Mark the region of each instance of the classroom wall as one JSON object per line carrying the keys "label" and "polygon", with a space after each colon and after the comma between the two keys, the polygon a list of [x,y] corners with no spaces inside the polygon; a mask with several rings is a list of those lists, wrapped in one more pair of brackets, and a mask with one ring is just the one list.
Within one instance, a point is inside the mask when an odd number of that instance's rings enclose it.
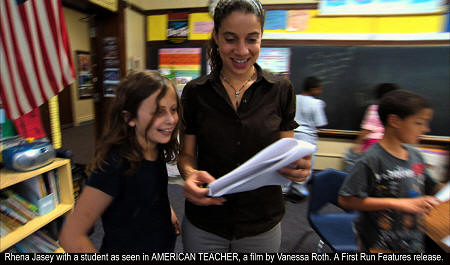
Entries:
{"label": "classroom wall", "polygon": [[[446,18],[444,14],[410,16],[392,16],[384,17],[376,16],[328,17],[316,17],[318,10],[309,10],[310,14],[309,29],[303,33],[380,33],[412,33],[423,32],[434,33],[443,31],[443,21]],[[318,141],[318,149],[314,166],[315,169],[335,168],[340,170],[344,169],[344,155],[351,146],[354,140],[324,137],[320,137]],[[209,1],[204,0],[190,1],[184,1],[181,7],[180,1],[172,0],[151,1],[151,4],[143,0],[132,0],[139,6],[145,10],[157,9],[204,7],[207,6]],[[167,20],[166,15],[147,16],[147,23],[152,26],[148,28],[147,41],[157,41],[166,39],[165,34],[167,26]],[[261,0],[264,5],[273,4],[282,4],[317,3],[318,1]],[[192,28],[192,16],[199,17],[199,21],[206,21],[204,19],[209,13],[198,13],[189,15],[189,27]],[[190,34],[188,39],[195,40],[201,40],[210,37],[203,34]],[[286,30],[265,30],[265,37],[271,33],[284,33]]]}
{"label": "classroom wall", "polygon": [[134,70],[143,70],[145,66],[145,16],[128,8],[125,11],[125,23],[126,45],[127,70],[133,69]]}
{"label": "classroom wall", "polygon": [[[90,51],[89,27],[87,21],[80,21],[80,19],[87,17],[87,14],[82,13],[72,9],[64,7],[63,10],[68,32],[71,50],[72,50],[72,57],[74,61],[76,68],[76,57],[75,50]],[[77,80],[70,86],[71,94],[72,106],[74,126],[78,125],[82,122],[89,121],[94,119],[94,105],[92,99],[86,99],[78,100],[78,82]]]}
{"label": "classroom wall", "polygon": [[[145,16],[130,9],[125,9],[125,16],[126,38],[127,69],[142,70],[144,69],[145,48]],[[89,26],[87,21],[81,21],[79,20],[88,16],[88,15],[72,9],[64,7],[63,10],[66,22],[73,59],[76,67],[76,56],[75,51],[90,51]],[[95,112],[93,99],[78,99],[78,82],[77,80],[70,86],[71,94],[72,106],[74,126],[78,126],[82,122],[90,121],[95,119]]]}
{"label": "classroom wall", "polygon": [[[129,0],[129,2],[139,7],[144,10],[168,9],[177,8],[190,8],[203,7],[207,7],[210,1],[208,0],[150,0],[152,1],[146,0]],[[312,3],[317,3],[317,0],[261,0],[261,3],[265,5],[274,4],[291,4]]]}

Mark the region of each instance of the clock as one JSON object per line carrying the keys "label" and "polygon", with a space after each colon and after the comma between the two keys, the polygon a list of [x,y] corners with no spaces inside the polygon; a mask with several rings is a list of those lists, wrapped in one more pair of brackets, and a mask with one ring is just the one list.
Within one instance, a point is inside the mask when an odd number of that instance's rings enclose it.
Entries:
{"label": "clock", "polygon": [[210,17],[214,17],[214,12],[218,2],[220,1],[218,0],[209,0],[209,4],[208,6],[209,14],[212,16]]}

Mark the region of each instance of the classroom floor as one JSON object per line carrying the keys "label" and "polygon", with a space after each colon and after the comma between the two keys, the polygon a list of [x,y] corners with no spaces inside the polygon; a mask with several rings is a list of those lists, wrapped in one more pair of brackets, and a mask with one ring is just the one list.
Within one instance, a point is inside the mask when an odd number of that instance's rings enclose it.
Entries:
{"label": "classroom floor", "polygon": [[[316,252],[319,239],[318,235],[313,231],[308,222],[307,217],[308,197],[299,203],[285,202],[286,212],[281,224],[282,230],[282,239],[280,252],[299,253],[305,253]],[[73,154],[73,163],[82,164],[87,164],[92,158],[94,154],[94,123],[87,123],[80,126],[68,128],[62,130],[62,136],[63,148],[72,150]],[[182,221],[184,214],[183,180],[179,177],[169,177],[169,185],[168,192],[171,203],[180,221]],[[101,225],[101,221],[98,221],[90,237],[96,247],[100,247],[103,236],[103,230]],[[178,237],[175,249],[175,252],[183,252],[181,237]],[[325,252],[331,252],[330,248],[326,245]],[[335,211],[334,207],[330,205],[330,211]]]}

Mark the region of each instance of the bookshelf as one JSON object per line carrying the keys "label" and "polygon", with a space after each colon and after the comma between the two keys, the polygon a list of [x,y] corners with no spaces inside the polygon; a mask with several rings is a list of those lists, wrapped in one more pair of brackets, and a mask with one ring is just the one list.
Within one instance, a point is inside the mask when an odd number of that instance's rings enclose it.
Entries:
{"label": "bookshelf", "polygon": [[[71,211],[74,205],[73,188],[70,160],[66,159],[56,158],[54,162],[44,167],[32,171],[24,172],[19,172],[3,169],[0,172],[0,190],[11,186],[49,171],[56,169],[58,173],[58,177],[60,200],[59,204],[53,210],[46,214],[35,218],[31,220],[24,225],[11,232],[4,237],[0,237],[0,252],[4,251],[18,242],[32,234],[55,219]],[[60,248],[57,252],[64,252]]]}

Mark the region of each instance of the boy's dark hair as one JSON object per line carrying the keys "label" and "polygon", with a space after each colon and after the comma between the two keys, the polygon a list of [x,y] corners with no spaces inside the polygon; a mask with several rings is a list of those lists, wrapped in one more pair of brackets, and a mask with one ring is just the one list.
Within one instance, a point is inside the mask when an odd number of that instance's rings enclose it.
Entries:
{"label": "boy's dark hair", "polygon": [[[247,14],[253,14],[258,18],[261,25],[261,32],[263,32],[265,19],[265,12],[259,0],[220,0],[217,5],[214,12],[214,29],[216,33],[218,33],[222,23],[222,21],[234,11],[241,11]],[[213,71],[221,69],[223,64],[218,50],[218,46],[213,37],[211,35],[207,52],[207,56],[210,60],[211,70]]]}
{"label": "boy's dark hair", "polygon": [[380,100],[383,96],[384,95],[391,91],[400,89],[399,86],[393,83],[381,83],[376,86],[374,92],[375,99]]}
{"label": "boy's dark hair", "polygon": [[321,86],[321,82],[318,78],[311,76],[305,79],[303,83],[303,91],[308,92],[309,92],[314,88],[320,87]]}
{"label": "boy's dark hair", "polygon": [[387,122],[388,115],[392,114],[396,115],[402,119],[404,119],[417,113],[424,109],[431,108],[431,107],[427,99],[420,95],[409,91],[403,90],[395,90],[390,92],[383,96],[379,104],[378,112],[380,119],[384,126],[386,126]]}

